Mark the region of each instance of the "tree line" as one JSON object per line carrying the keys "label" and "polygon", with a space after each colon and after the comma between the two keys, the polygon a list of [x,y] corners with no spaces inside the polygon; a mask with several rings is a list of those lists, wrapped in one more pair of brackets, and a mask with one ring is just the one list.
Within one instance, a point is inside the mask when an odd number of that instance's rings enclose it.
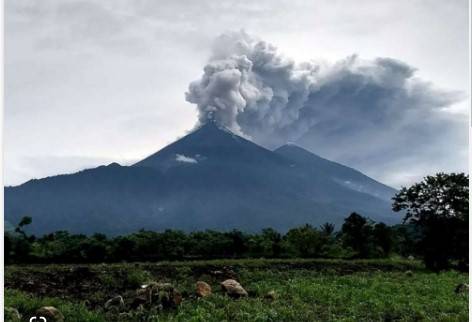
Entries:
{"label": "tree line", "polygon": [[25,227],[33,222],[30,217],[24,217],[14,231],[5,233],[5,260],[7,264],[16,263],[87,263],[133,261],[150,261],[227,258],[385,258],[394,254],[406,257],[411,256],[421,258],[429,268],[436,270],[447,268],[453,265],[464,269],[468,269],[468,177],[464,174],[448,174],[440,173],[435,176],[428,176],[421,182],[400,190],[393,199],[393,210],[404,213],[404,221],[402,225],[388,226],[383,223],[377,223],[355,212],[350,214],[339,229],[329,222],[317,227],[308,224],[291,229],[284,234],[269,228],[264,229],[258,233],[248,233],[237,230],[223,232],[211,230],[186,233],[178,230],[166,230],[162,232],[143,230],[124,236],[111,237],[101,234],[96,234],[89,236],[60,231],[37,237],[25,233]]}

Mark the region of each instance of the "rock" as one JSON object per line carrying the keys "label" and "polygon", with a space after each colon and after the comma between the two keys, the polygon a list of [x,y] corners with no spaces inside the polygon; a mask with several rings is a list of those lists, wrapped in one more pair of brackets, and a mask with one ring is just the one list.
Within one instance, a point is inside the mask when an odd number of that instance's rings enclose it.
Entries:
{"label": "rock", "polygon": [[231,266],[224,266],[223,269],[223,274],[231,278],[233,278],[237,275],[236,274],[233,270]]}
{"label": "rock", "polygon": [[149,305],[147,306],[155,305],[157,306],[162,305],[163,308],[173,308],[181,304],[182,300],[182,296],[180,292],[169,283],[161,283],[153,282],[147,285],[143,285],[142,288],[137,290],[135,299],[133,301],[133,307],[137,307],[140,305]]}
{"label": "rock", "polygon": [[116,308],[121,309],[125,307],[125,303],[124,302],[123,297],[118,295],[110,299],[106,302],[104,306],[107,310],[112,308]]}
{"label": "rock", "polygon": [[411,255],[406,258],[411,261],[415,259],[412,255]]}
{"label": "rock", "polygon": [[222,288],[229,296],[237,298],[241,297],[245,297],[249,295],[248,294],[246,290],[242,287],[240,283],[233,279],[228,279],[219,284],[223,287]]}
{"label": "rock", "polygon": [[264,297],[264,298],[272,300],[275,300],[277,297],[277,295],[275,291],[273,290],[269,291]]}
{"label": "rock", "polygon": [[4,315],[5,321],[18,322],[22,321],[21,320],[21,316],[17,309],[10,307],[5,307],[4,310]]}
{"label": "rock", "polygon": [[211,286],[207,283],[203,281],[197,281],[196,284],[196,292],[197,296],[201,297],[205,297],[211,295],[212,291]]}
{"label": "rock", "polygon": [[173,303],[175,306],[179,306],[182,302],[183,298],[181,293],[178,290],[174,289],[173,292]]}
{"label": "rock", "polygon": [[173,285],[169,283],[152,283],[150,284],[152,287],[156,287],[160,290],[166,291],[170,291],[174,289]]}
{"label": "rock", "polygon": [[133,301],[132,306],[134,308],[138,307],[140,305],[151,303],[152,300],[151,295],[148,288],[141,288],[136,291],[136,295]]}
{"label": "rock", "polygon": [[414,274],[413,273],[411,270],[407,270],[405,273],[405,275],[409,277],[413,277]]}
{"label": "rock", "polygon": [[42,307],[36,311],[36,316],[41,316],[46,318],[48,322],[64,322],[64,317],[62,313],[56,308],[51,306],[44,306],[46,307]]}
{"label": "rock", "polygon": [[469,289],[469,288],[468,284],[462,283],[460,284],[458,284],[455,289],[455,293],[458,294],[464,293],[468,293]]}
{"label": "rock", "polygon": [[209,273],[214,276],[219,276],[223,275],[223,271],[219,270],[214,270],[216,271],[210,271]]}

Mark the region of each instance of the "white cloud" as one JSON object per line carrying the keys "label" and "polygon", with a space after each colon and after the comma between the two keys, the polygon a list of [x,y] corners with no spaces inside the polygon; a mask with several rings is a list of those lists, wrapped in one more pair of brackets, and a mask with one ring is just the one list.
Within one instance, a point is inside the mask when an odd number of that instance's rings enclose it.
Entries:
{"label": "white cloud", "polygon": [[193,163],[195,164],[199,162],[194,158],[190,157],[180,154],[176,154],[176,161],[180,162],[189,163]]}

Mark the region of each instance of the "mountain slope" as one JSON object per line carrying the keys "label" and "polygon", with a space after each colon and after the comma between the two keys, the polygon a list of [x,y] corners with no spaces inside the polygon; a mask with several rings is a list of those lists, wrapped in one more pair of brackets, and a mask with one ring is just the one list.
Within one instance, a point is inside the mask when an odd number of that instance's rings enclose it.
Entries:
{"label": "mountain slope", "polygon": [[377,181],[367,176],[356,170],[335,162],[322,158],[315,154],[293,144],[288,144],[278,148],[274,152],[293,161],[298,165],[302,167],[307,175],[321,173],[329,177],[334,181],[350,189],[369,194],[384,200],[390,202],[392,197],[396,192],[396,190]]}
{"label": "mountain slope", "polygon": [[[392,189],[374,181],[354,170],[321,158],[302,149],[293,147],[283,147],[273,152],[259,146],[212,123],[208,123],[154,154],[131,166],[110,165],[82,171],[71,175],[63,175],[30,181],[17,187],[5,187],[5,219],[16,224],[23,215],[33,216],[32,232],[39,234],[62,229],[78,233],[103,232],[109,234],[120,234],[135,231],[142,228],[159,230],[173,228],[188,230],[205,229],[239,229],[252,231],[267,227],[273,227],[283,231],[295,226],[307,223],[318,225],[328,221],[340,227],[344,217],[354,210],[375,219],[390,223],[399,221],[390,211],[390,204],[384,199]],[[350,181],[362,185],[362,189],[355,189],[344,181]]]}

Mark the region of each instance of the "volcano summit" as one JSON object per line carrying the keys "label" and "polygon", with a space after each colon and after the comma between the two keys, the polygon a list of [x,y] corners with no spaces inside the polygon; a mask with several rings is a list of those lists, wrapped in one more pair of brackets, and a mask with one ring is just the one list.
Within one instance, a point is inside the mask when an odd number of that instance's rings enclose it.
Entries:
{"label": "volcano summit", "polygon": [[400,220],[390,210],[390,200],[395,190],[372,179],[353,169],[325,159],[294,145],[285,145],[273,151],[268,150],[213,123],[209,122],[177,141],[131,166],[122,166],[116,163],[70,174],[31,180],[19,186],[5,188],[5,219],[15,225],[23,215],[31,216],[33,220],[30,231],[36,235],[63,229],[75,233],[88,233],[100,232],[112,235],[128,233],[144,228],[149,230],[180,229],[188,231],[210,229],[226,230],[234,228],[249,231],[270,227],[283,231],[307,223],[318,225],[327,222],[335,223],[339,229],[343,221],[351,212],[356,211],[377,221],[395,223]]}

